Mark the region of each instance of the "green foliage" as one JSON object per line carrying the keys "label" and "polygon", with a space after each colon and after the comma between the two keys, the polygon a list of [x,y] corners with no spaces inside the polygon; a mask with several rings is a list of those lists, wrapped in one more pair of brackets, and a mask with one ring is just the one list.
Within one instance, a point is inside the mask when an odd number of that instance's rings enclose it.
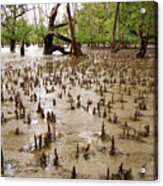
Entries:
{"label": "green foliage", "polygon": [[78,14],[78,26],[79,30],[78,28],[77,38],[80,42],[99,42],[108,41],[111,37],[113,26],[114,21],[114,17],[113,15],[115,7],[115,3],[84,3],[83,2],[82,7]]}
{"label": "green foliage", "polygon": [[44,25],[44,19],[42,16],[37,27],[30,23],[26,16],[21,16],[15,19],[14,18],[14,10],[17,15],[21,13],[22,9],[22,5],[21,4],[19,8],[19,5],[3,5],[1,13],[1,20],[3,21],[2,25],[1,34],[2,42],[5,44],[9,44],[11,39],[15,39],[18,44],[21,44],[23,41],[27,43],[38,43],[38,37],[40,42],[43,42],[43,37],[45,34],[47,29]]}
{"label": "green foliage", "polygon": [[29,35],[32,30],[32,28],[28,23],[26,19],[22,18],[18,20],[17,23],[15,35],[16,39],[16,41],[21,43],[22,41],[27,42],[29,41]]}
{"label": "green foliage", "polygon": [[[154,30],[154,21],[153,6],[154,6],[153,2],[138,2],[130,3],[132,2],[127,2],[122,4],[121,9],[122,14],[121,15],[121,29],[129,34],[132,34],[134,30],[138,34],[141,32],[145,34],[153,34]],[[140,10],[143,6],[146,10],[147,11],[143,14],[140,13]]]}
{"label": "green foliage", "polygon": [[[105,42],[103,41],[111,42],[112,38],[113,28],[115,19],[116,3],[108,2],[103,3],[81,3],[78,5],[79,9],[77,15],[77,24],[75,24],[75,28],[77,41],[82,43],[95,42]],[[153,12],[154,2],[144,1],[146,2],[126,2],[120,3],[120,8],[118,16],[116,33],[115,38],[116,42],[120,41],[126,44],[135,44],[140,42],[140,35],[149,35],[154,33],[154,29]],[[34,24],[34,20],[30,22],[25,16],[17,18],[14,23],[14,9],[16,8],[20,11],[16,13],[21,13],[22,7],[25,8],[25,5],[2,5],[1,18],[4,25],[2,24],[1,34],[2,42],[8,44],[11,39],[15,39],[19,44],[23,41],[33,43],[43,43],[43,38],[47,32],[47,27],[45,17],[42,13],[38,25]],[[70,31],[68,26],[55,29],[54,31],[70,37]],[[62,23],[68,22],[67,13],[65,12],[62,18]],[[143,6],[146,10],[145,14],[140,14],[140,10]],[[63,43],[63,42],[55,38],[54,37],[54,42],[59,43]],[[40,7],[40,13],[42,10],[40,5]],[[60,22],[54,24],[60,24]]]}
{"label": "green foliage", "polygon": [[35,44],[42,43],[43,43],[43,38],[47,31],[47,29],[44,24],[44,18],[42,17],[39,22],[37,26],[32,25],[33,27],[33,34],[31,36],[31,42]]}
{"label": "green foliage", "polygon": [[[107,41],[112,42],[112,34],[114,22],[116,6],[116,3],[105,3],[83,3],[81,8],[78,13],[78,28],[77,39],[81,42],[98,42]],[[153,10],[154,2],[150,2],[126,2],[120,3],[120,9],[118,19],[118,23],[116,33],[116,40],[123,40],[124,43],[133,44],[138,43],[140,39],[140,31],[145,35],[154,33]],[[140,14],[140,10],[143,6],[146,10],[145,14]],[[123,35],[123,38],[119,37]]]}

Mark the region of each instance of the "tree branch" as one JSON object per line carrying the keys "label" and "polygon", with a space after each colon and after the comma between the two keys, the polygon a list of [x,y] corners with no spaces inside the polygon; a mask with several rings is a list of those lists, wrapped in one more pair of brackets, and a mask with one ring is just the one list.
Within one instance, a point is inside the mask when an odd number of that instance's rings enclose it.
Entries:
{"label": "tree branch", "polygon": [[54,29],[66,26],[67,24],[68,26],[68,22],[66,23],[62,23],[54,26]]}
{"label": "tree branch", "polygon": [[49,23],[48,30],[51,31],[54,29],[54,22],[56,18],[58,9],[60,5],[60,3],[57,4],[57,5],[53,7],[50,14]]}
{"label": "tree branch", "polygon": [[1,23],[2,27],[6,28],[10,33],[10,29],[7,24],[6,24],[2,22]]}
{"label": "tree branch", "polygon": [[71,39],[59,33],[54,33],[54,36],[61,40],[65,41],[66,42],[71,43],[73,41]]}
{"label": "tree branch", "polygon": [[34,10],[34,6],[33,8],[25,10],[24,8],[23,10],[20,14],[16,15],[16,19],[19,17],[32,10]]}
{"label": "tree branch", "polygon": [[71,39],[59,33],[56,33],[52,31],[49,31],[48,34],[51,35],[55,36],[57,38],[66,42],[70,43],[73,41]]}

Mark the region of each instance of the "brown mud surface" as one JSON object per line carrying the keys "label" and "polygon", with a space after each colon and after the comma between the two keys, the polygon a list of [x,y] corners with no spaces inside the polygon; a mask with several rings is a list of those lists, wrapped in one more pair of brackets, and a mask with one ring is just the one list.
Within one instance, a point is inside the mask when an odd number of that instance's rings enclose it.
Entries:
{"label": "brown mud surface", "polygon": [[[44,56],[19,58],[17,55],[2,55],[2,88],[4,99],[1,103],[5,121],[2,122],[1,131],[2,146],[4,157],[4,165],[5,167],[4,176],[25,177],[71,178],[72,166],[76,167],[77,178],[96,179],[106,179],[107,169],[110,168],[110,174],[117,173],[119,165],[122,163],[125,170],[132,169],[132,175],[134,180],[154,180],[154,63],[153,56],[150,51],[145,59],[135,59],[135,50],[121,50],[116,54],[112,54],[106,50],[90,50],[87,57],[83,57],[77,62],[72,57],[54,56],[42,57]],[[52,135],[49,147],[43,147],[40,149],[34,149],[34,135],[47,134],[47,123],[49,123]],[[16,120],[15,111],[15,101],[9,101],[10,97],[14,97],[18,91],[26,111],[25,118]],[[37,110],[39,100],[46,116],[47,112],[53,111],[56,117],[56,123],[48,122],[45,116],[43,120]],[[26,85],[27,81],[34,82],[30,78],[35,79],[38,75],[40,84],[32,89]],[[43,151],[48,156],[45,168],[40,167],[40,157]],[[59,162],[58,166],[53,166],[54,152],[57,147]],[[115,155],[109,155],[112,141],[112,135],[115,139]],[[51,84],[47,79],[47,89],[53,91],[50,93],[46,93],[43,81],[47,77],[53,79]],[[124,125],[126,121],[129,131],[129,136],[124,135]],[[101,140],[101,129],[104,121],[105,139]],[[53,77],[58,75],[61,81],[61,85],[57,82],[55,85]],[[105,99],[104,103],[100,102],[100,117],[97,111],[97,103],[101,100]],[[31,101],[30,97],[34,92],[37,96],[37,101]],[[85,149],[89,143],[90,145],[87,158],[85,158]],[[79,145],[79,158],[76,158],[76,150],[77,142]],[[149,125],[150,131],[146,137],[145,125]],[[139,102],[145,104],[146,109],[139,109]],[[77,96],[80,95],[80,107],[77,109]],[[144,176],[139,171],[144,166],[146,171]],[[31,117],[31,121],[28,125],[27,118],[28,113]],[[134,118],[135,111],[139,112],[137,119]],[[15,134],[16,128],[19,128],[19,135]],[[115,112],[118,117],[116,122],[114,122]],[[88,99],[91,103],[88,110],[87,105]],[[25,85],[24,91],[21,85],[23,81]],[[62,85],[66,85],[66,91],[64,92]],[[30,95],[24,94],[27,88]],[[28,80],[25,80],[25,74],[28,74]],[[53,106],[54,97],[57,105]],[[110,101],[110,110],[108,110],[108,102]],[[95,115],[91,112],[96,108]],[[28,73],[24,70],[28,66]],[[70,104],[71,100],[73,108],[72,110]],[[41,72],[37,72],[40,66]],[[106,116],[102,113],[106,110]],[[58,95],[62,93],[62,98]],[[6,82],[8,86],[6,89]]]}

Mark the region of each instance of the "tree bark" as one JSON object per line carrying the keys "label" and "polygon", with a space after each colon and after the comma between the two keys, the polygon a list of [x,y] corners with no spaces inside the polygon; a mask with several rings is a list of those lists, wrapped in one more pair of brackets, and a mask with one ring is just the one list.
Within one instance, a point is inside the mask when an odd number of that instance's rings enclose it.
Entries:
{"label": "tree bark", "polygon": [[[52,8],[49,19],[48,29],[48,33],[44,38],[44,49],[43,54],[47,55],[51,55],[54,51],[58,50],[62,53],[64,54],[68,54],[72,53],[70,52],[65,51],[64,47],[57,45],[56,46],[53,42],[53,37],[57,37],[59,39],[64,41],[68,43],[72,43],[74,54],[75,56],[82,55],[82,52],[80,48],[80,44],[78,44],[76,43],[74,27],[73,23],[74,21],[71,16],[69,5],[67,5],[67,11],[69,22],[67,23],[62,23],[58,25],[56,25],[54,24],[57,14],[58,9],[60,5],[61,4],[58,4]],[[68,24],[70,25],[71,37],[73,39],[70,39],[67,37],[59,33],[55,33],[54,30],[55,29],[64,26],[66,26]]]}
{"label": "tree bark", "polygon": [[54,51],[58,50],[62,53],[64,54],[68,54],[68,52],[67,52],[63,49],[65,48],[57,45],[54,45],[53,42],[54,31],[53,31],[55,27],[54,24],[60,4],[58,4],[52,8],[49,19],[48,29],[48,33],[44,38],[44,49],[43,54],[47,55],[51,55]]}
{"label": "tree bark", "polygon": [[24,41],[23,41],[21,46],[20,51],[22,57],[25,56],[25,50],[24,45]]}
{"label": "tree bark", "polygon": [[67,5],[67,11],[69,23],[71,34],[72,42],[72,46],[73,52],[76,57],[78,57],[78,53],[76,40],[75,35],[74,25],[72,19],[70,10],[70,6],[68,2]]}
{"label": "tree bark", "polygon": [[60,39],[68,43],[72,43],[72,40],[65,36],[61,34],[57,33],[53,33],[53,35],[59,39]]}
{"label": "tree bark", "polygon": [[139,51],[136,56],[138,58],[144,58],[144,56],[145,56],[148,43],[148,36],[141,36],[141,40],[140,47]]}
{"label": "tree bark", "polygon": [[[48,55],[52,54],[54,50],[53,39],[53,34],[49,33],[44,37],[44,49],[43,54]],[[60,5],[61,4],[57,4],[57,5],[53,7],[50,14],[48,28],[48,32],[51,32],[49,31],[53,32],[54,26],[54,22],[56,18],[57,12]]]}
{"label": "tree bark", "polygon": [[11,39],[10,42],[10,50],[13,54],[15,51],[16,45],[16,41],[13,39]]}
{"label": "tree bark", "polygon": [[112,35],[112,51],[116,50],[115,49],[115,38],[117,23],[119,11],[120,3],[121,2],[117,2],[115,16],[114,21],[114,25]]}
{"label": "tree bark", "polygon": [[65,47],[62,47],[58,45],[54,45],[53,42],[53,34],[49,34],[51,33],[47,34],[44,38],[44,54],[46,55],[50,55],[55,51],[57,50],[64,54],[69,54],[69,52],[66,52],[64,48]]}

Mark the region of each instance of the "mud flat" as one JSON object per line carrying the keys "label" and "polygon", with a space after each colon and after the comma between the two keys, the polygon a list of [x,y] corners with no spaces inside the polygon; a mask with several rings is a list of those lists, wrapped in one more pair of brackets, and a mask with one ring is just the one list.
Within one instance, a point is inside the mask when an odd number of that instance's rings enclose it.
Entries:
{"label": "mud flat", "polygon": [[59,178],[116,179],[153,180],[155,172],[154,169],[154,141],[155,137],[154,108],[154,88],[155,84],[154,73],[154,59],[150,52],[145,59],[135,59],[135,50],[122,50],[114,55],[107,50],[90,50],[86,56],[78,60],[72,57],[62,56],[57,57],[51,56],[26,57],[24,58],[2,55],[2,64],[1,99],[2,109],[1,118],[2,122],[1,131],[2,135],[3,171],[3,176],[24,177],[42,177]]}

